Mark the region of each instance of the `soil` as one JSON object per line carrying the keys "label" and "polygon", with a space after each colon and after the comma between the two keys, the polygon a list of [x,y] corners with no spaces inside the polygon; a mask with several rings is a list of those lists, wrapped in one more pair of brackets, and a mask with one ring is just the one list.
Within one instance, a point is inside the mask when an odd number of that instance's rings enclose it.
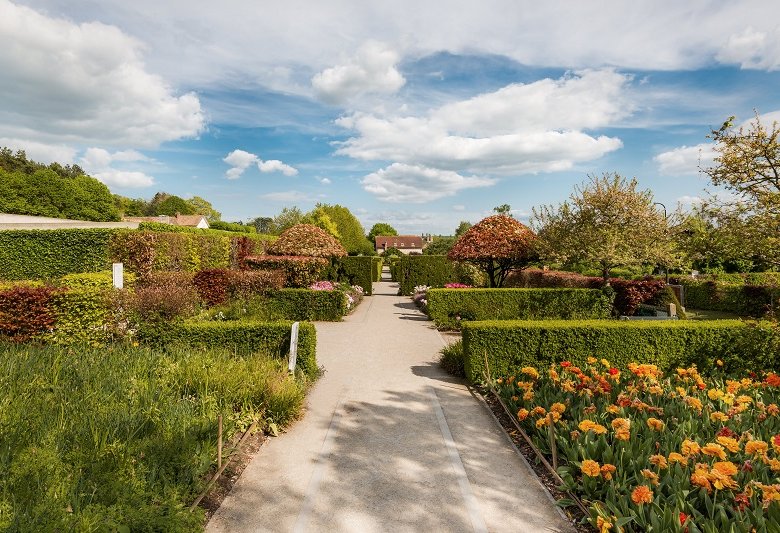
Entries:
{"label": "soil", "polygon": [[[564,499],[570,499],[569,495],[559,490],[557,481],[537,457],[535,452],[518,431],[503,407],[490,391],[485,389],[475,389],[481,395],[515,446],[525,458],[539,479],[556,501]],[[592,533],[596,531],[590,524],[582,522],[587,518],[577,506],[573,505],[562,509],[576,531],[584,533]]]}

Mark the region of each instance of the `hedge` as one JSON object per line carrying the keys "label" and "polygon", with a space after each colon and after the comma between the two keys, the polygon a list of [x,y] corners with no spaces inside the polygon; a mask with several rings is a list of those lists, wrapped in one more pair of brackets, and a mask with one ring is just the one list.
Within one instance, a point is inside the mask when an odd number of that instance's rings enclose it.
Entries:
{"label": "hedge", "polygon": [[345,256],[335,260],[336,274],[336,281],[341,282],[347,282],[351,285],[358,285],[362,287],[365,295],[372,295],[372,283],[374,276],[374,257],[370,256]]}
{"label": "hedge", "polygon": [[438,328],[459,328],[463,321],[506,320],[581,319],[602,319],[611,318],[612,298],[599,289],[430,289],[427,293],[427,302],[428,314]]}
{"label": "hedge", "polygon": [[331,262],[324,258],[304,256],[282,256],[267,255],[263,256],[249,256],[244,259],[249,269],[268,270],[281,270],[285,276],[284,286],[289,287],[308,287],[314,282],[323,280],[332,268]]}
{"label": "hedge", "polygon": [[[165,344],[177,342],[194,346],[213,347],[228,347],[242,354],[248,354],[254,352],[266,352],[280,358],[288,357],[292,321],[264,322],[230,321],[226,322],[210,321],[208,322],[185,322],[172,325],[165,330],[151,330],[139,332],[142,340],[154,344]],[[316,377],[318,370],[316,360],[316,331],[314,325],[308,322],[301,322],[299,327],[297,367],[310,377]]]}
{"label": "hedge", "polygon": [[27,279],[52,279],[76,272],[94,272],[108,269],[111,265],[109,250],[109,243],[113,237],[125,230],[109,229],[80,229],[30,230],[8,230],[0,231],[0,279],[12,280]]}
{"label": "hedge", "polygon": [[383,266],[384,264],[382,258],[377,256],[372,257],[373,262],[372,279],[373,282],[377,282],[381,281]]}
{"label": "hedge", "polygon": [[[102,271],[100,272],[78,273],[67,274],[58,280],[55,284],[73,289],[109,289],[113,288],[113,271]],[[129,288],[135,284],[136,276],[131,272],[123,272],[123,288]]]}
{"label": "hedge", "polygon": [[551,364],[567,360],[576,365],[583,365],[588,357],[606,358],[613,366],[624,367],[631,362],[657,364],[663,371],[696,363],[701,368],[711,368],[713,360],[720,358],[725,361],[728,368],[736,369],[748,366],[752,369],[779,370],[780,366],[775,349],[780,345],[777,327],[751,328],[741,321],[731,320],[705,321],[632,321],[602,320],[556,321],[482,321],[463,324],[464,359],[467,377],[473,381],[481,381],[484,373],[486,356],[491,376],[518,374],[523,366],[546,368]]}
{"label": "hedge", "polygon": [[330,321],[340,321],[347,312],[345,293],[339,290],[324,291],[296,288],[291,288],[268,292],[268,306],[275,312],[289,320]]}
{"label": "hedge", "polygon": [[446,256],[428,255],[420,255],[416,256],[405,256],[400,259],[395,268],[396,279],[400,284],[399,294],[406,295],[412,295],[415,286],[424,285],[431,287],[442,287],[447,283],[454,281],[454,265]]}
{"label": "hedge", "polygon": [[685,307],[694,309],[724,311],[735,313],[745,316],[761,317],[765,315],[780,297],[780,289],[776,287],[757,285],[733,284],[715,281],[710,281],[693,280],[684,278],[678,281],[684,286]]}

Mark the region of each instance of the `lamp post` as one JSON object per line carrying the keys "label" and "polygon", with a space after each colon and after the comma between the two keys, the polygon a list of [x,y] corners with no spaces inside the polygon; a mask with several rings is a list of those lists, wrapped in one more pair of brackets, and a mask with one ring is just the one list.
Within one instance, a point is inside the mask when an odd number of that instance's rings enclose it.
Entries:
{"label": "lamp post", "polygon": [[[668,230],[668,219],[666,206],[662,203],[658,202],[654,202],[653,205],[658,205],[662,207],[663,208],[665,223],[665,231]],[[668,286],[669,283],[669,279],[668,266],[664,264],[665,272],[665,281]]]}

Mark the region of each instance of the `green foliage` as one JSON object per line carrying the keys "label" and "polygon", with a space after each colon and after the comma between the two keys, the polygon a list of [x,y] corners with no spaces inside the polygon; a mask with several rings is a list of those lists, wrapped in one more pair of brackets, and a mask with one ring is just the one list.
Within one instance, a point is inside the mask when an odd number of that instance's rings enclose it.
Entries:
{"label": "green foliage", "polygon": [[366,238],[364,229],[358,219],[351,213],[349,209],[341,205],[317,204],[315,210],[319,210],[327,214],[338,230],[339,239],[348,254],[353,255],[360,255],[358,254],[370,255],[374,253],[374,245]]}
{"label": "green foliage", "polygon": [[375,243],[375,236],[394,236],[398,235],[397,230],[390,225],[382,222],[378,222],[373,225],[367,236],[370,243]]}
{"label": "green foliage", "polygon": [[269,307],[287,320],[332,321],[341,321],[343,316],[347,313],[346,298],[343,292],[339,290],[328,291],[314,290],[303,288],[292,288],[269,292],[267,299]]}
{"label": "green foliage", "polygon": [[434,237],[433,241],[424,249],[423,254],[426,255],[447,255],[456,241],[456,237],[440,236],[438,237]]}
{"label": "green foliage", "polygon": [[293,256],[282,256],[268,255],[266,256],[249,256],[245,258],[245,263],[250,269],[267,270],[278,270],[283,272],[285,277],[284,286],[296,288],[308,287],[313,283],[324,278],[326,273],[332,265],[327,259],[319,257]]}
{"label": "green foliage", "polygon": [[[467,377],[473,381],[482,381],[486,363],[492,376],[518,375],[523,366],[545,367],[567,359],[576,365],[584,365],[588,357],[606,358],[616,366],[626,366],[629,362],[657,364],[663,371],[695,364],[700,368],[712,368],[714,359],[721,358],[730,368],[737,369],[752,365],[749,352],[741,352],[735,349],[750,331],[744,322],[727,320],[711,321],[618,321],[606,320],[556,321],[493,321],[463,323],[463,338]],[[780,361],[773,357],[762,369],[780,370]]]}
{"label": "green foliage", "polygon": [[406,255],[401,250],[396,247],[391,246],[383,250],[382,257],[386,258],[395,257],[403,257]]}
{"label": "green foliage", "polygon": [[[256,352],[266,353],[275,358],[282,359],[288,357],[291,332],[292,321],[266,322],[234,321],[190,321],[171,325],[165,329],[143,330],[139,332],[142,339],[157,346],[174,342],[209,348],[226,348],[242,355],[249,356]],[[316,331],[313,324],[303,321],[299,327],[297,367],[308,376],[312,378],[317,376],[318,372],[316,361]]]}
{"label": "green foliage", "polygon": [[322,229],[335,238],[340,240],[341,236],[338,227],[327,212],[321,207],[317,207],[306,215],[306,223],[313,225]]}
{"label": "green foliage", "polygon": [[95,178],[84,175],[79,167],[63,167],[55,163],[48,167],[32,162],[28,162],[22,152],[17,152],[17,156],[9,155],[10,151],[4,148],[0,153],[0,212],[80,220],[101,221],[119,221],[119,214],[109,189]]}
{"label": "green foliage", "polygon": [[87,344],[95,346],[102,345],[111,339],[112,329],[107,326],[112,318],[108,303],[107,289],[86,287],[69,289],[55,293],[53,297],[53,304],[56,321],[55,327],[52,332],[44,336],[45,340],[61,345]]}
{"label": "green foliage", "polygon": [[291,208],[283,208],[281,212],[276,216],[273,219],[271,226],[271,234],[279,235],[286,230],[298,224],[306,223],[306,216],[296,206]]}
{"label": "green foliage", "polygon": [[274,234],[274,219],[270,217],[257,217],[252,220],[248,223],[256,229],[257,233],[264,234]]}
{"label": "green foliage", "polygon": [[[102,272],[76,273],[68,274],[56,281],[56,285],[74,289],[111,289],[113,286],[113,271],[103,271]],[[123,284],[124,288],[130,288],[135,284],[136,276],[130,272],[124,272],[123,278]]]}
{"label": "green foliage", "polygon": [[465,377],[465,364],[462,339],[455,342],[444,347],[440,352],[441,356],[439,362],[440,366],[449,373],[461,377]]}
{"label": "green foliage", "polygon": [[612,304],[611,297],[597,289],[465,289],[431,289],[427,291],[428,313],[438,328],[458,328],[466,321],[504,320],[588,319],[605,319],[611,316]]}
{"label": "green foliage", "polygon": [[245,357],[228,348],[204,349],[171,346],[163,350],[117,346],[100,349],[3,345],[0,367],[0,441],[4,444],[0,459],[0,520],[9,531],[150,531],[183,532],[199,531],[203,525],[203,510],[190,513],[187,508],[204,486],[206,475],[216,467],[217,416],[223,415],[226,442],[255,420],[267,420],[283,427],[298,416],[303,404],[306,383],[289,376],[284,365],[261,352]]}
{"label": "green foliage", "polygon": [[[372,282],[376,272],[377,258],[370,256],[346,256],[338,259],[335,263],[337,273],[335,279],[340,282],[347,282],[351,285],[358,285],[362,287],[365,295],[372,295]],[[381,259],[378,263],[381,264]]]}
{"label": "green foliage", "polygon": [[532,246],[537,237],[530,229],[506,214],[499,214],[484,219],[460,236],[447,255],[450,260],[472,262],[486,273],[490,287],[501,287],[511,271],[524,268],[535,258]]}
{"label": "green foliage", "polygon": [[182,198],[178,196],[165,193],[158,193],[153,199],[150,205],[150,211],[149,216],[161,216],[159,215],[176,216],[177,214],[188,215],[195,214],[195,208]]}
{"label": "green foliage", "polygon": [[247,233],[256,233],[256,229],[254,226],[227,222],[215,220],[210,222],[210,227],[209,229],[226,231],[230,232]]}
{"label": "green foliage", "polygon": [[685,278],[679,280],[684,288],[685,307],[696,309],[733,312],[743,316],[762,317],[779,303],[780,295],[780,288],[773,286],[735,284],[713,281],[704,281]]}
{"label": "green foliage", "polygon": [[442,287],[447,283],[454,281],[453,263],[444,256],[432,256],[423,255],[419,256],[402,256],[394,268],[395,274],[395,280],[400,284],[399,294],[406,295],[412,295],[415,286],[424,285],[431,287]]}
{"label": "green foliage", "polygon": [[194,196],[186,200],[186,202],[191,208],[194,214],[202,215],[205,216],[211,225],[220,222],[221,217],[221,213],[215,210],[210,202],[198,196]]}
{"label": "green foliage", "polygon": [[95,272],[110,268],[109,242],[122,230],[106,229],[59,229],[55,230],[12,230],[0,231],[0,279],[52,279],[76,272]]}
{"label": "green foliage", "polygon": [[[373,268],[372,271],[372,282],[378,282],[381,280],[383,267],[384,264],[382,258],[375,255],[372,259]],[[370,296],[370,292],[365,294]]]}
{"label": "green foliage", "polygon": [[461,221],[456,229],[455,234],[455,238],[459,237],[471,228],[474,225],[470,222],[466,221]]}

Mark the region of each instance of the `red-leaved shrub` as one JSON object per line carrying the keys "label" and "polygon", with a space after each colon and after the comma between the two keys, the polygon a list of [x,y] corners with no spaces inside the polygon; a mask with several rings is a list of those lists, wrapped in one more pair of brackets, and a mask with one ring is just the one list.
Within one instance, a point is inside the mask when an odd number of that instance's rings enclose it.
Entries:
{"label": "red-leaved shrub", "polygon": [[225,269],[210,269],[197,272],[193,279],[194,285],[201,300],[205,302],[207,306],[211,306],[223,304],[228,300],[229,292],[229,272]]}
{"label": "red-leaved shrub", "polygon": [[0,334],[8,337],[15,342],[24,342],[37,335],[49,331],[54,327],[56,320],[53,297],[60,289],[49,287],[30,287],[20,286],[0,291]]}
{"label": "red-leaved shrub", "polygon": [[620,315],[625,315],[629,316],[634,314],[641,304],[652,299],[666,286],[664,281],[652,279],[634,280],[628,280],[617,278],[612,278],[608,281],[615,291],[614,307]]}

